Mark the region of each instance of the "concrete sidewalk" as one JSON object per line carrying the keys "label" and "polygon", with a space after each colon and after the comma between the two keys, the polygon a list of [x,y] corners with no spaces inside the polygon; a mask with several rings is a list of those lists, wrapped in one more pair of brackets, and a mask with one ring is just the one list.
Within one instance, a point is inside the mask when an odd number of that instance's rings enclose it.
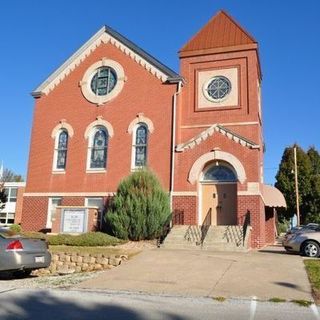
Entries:
{"label": "concrete sidewalk", "polygon": [[234,298],[239,297],[256,297],[262,299],[269,299],[275,297],[283,298],[287,300],[297,299],[312,300],[311,289],[304,267],[302,258],[297,255],[286,254],[282,248],[276,247],[269,247],[261,251],[254,251],[246,253],[237,253],[160,249],[146,250],[128,262],[119,267],[107,271],[94,278],[76,285],[79,288],[112,290],[188,296],[201,296]]}

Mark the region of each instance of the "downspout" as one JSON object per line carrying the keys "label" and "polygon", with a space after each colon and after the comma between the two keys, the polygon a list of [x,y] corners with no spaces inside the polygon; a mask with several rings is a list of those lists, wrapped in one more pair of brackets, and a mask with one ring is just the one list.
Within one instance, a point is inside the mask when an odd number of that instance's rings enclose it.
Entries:
{"label": "downspout", "polygon": [[173,98],[173,117],[172,122],[173,122],[172,143],[171,148],[172,152],[171,159],[171,167],[170,188],[170,210],[172,213],[173,209],[173,197],[174,181],[174,177],[175,171],[174,173],[175,165],[175,152],[176,132],[176,112],[177,98],[181,91],[182,85],[182,81],[177,82],[177,91],[174,93]]}

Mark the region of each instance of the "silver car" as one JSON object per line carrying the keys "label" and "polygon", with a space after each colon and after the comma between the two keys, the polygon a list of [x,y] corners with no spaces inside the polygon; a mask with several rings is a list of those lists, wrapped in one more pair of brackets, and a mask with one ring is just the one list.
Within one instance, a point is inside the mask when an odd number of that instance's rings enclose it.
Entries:
{"label": "silver car", "polygon": [[45,268],[49,266],[51,261],[51,256],[48,250],[48,246],[45,240],[28,238],[23,236],[12,234],[11,230],[0,229],[0,272],[9,271],[18,277],[27,276],[35,269]]}
{"label": "silver car", "polygon": [[309,257],[320,257],[320,227],[315,229],[309,228],[303,228],[294,232],[295,233],[287,234],[283,241],[283,245],[286,250],[290,252],[296,252]]}

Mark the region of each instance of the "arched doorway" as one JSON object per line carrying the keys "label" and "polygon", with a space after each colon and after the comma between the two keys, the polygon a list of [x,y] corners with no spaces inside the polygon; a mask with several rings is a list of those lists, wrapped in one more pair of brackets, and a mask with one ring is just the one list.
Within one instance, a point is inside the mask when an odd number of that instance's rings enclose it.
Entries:
{"label": "arched doorway", "polygon": [[[200,178],[202,199],[201,204],[201,218],[200,222],[202,225],[207,218],[211,215],[211,225],[237,225],[237,177],[232,167],[226,163],[217,161],[206,166],[203,171]],[[204,223],[207,224],[208,220]]]}

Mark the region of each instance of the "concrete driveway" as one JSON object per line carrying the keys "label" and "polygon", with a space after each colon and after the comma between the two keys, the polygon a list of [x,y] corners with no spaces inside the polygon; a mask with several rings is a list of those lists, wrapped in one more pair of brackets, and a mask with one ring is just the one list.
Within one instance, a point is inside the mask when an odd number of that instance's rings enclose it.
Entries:
{"label": "concrete driveway", "polygon": [[312,300],[311,290],[304,267],[302,258],[297,255],[286,254],[282,248],[274,246],[260,251],[253,251],[246,253],[237,253],[158,249],[144,251],[134,258],[121,266],[107,271],[94,278],[78,284],[78,288],[126,291],[171,295],[211,297],[220,297],[233,298],[242,297],[268,299],[276,297],[288,300],[297,299]]}

